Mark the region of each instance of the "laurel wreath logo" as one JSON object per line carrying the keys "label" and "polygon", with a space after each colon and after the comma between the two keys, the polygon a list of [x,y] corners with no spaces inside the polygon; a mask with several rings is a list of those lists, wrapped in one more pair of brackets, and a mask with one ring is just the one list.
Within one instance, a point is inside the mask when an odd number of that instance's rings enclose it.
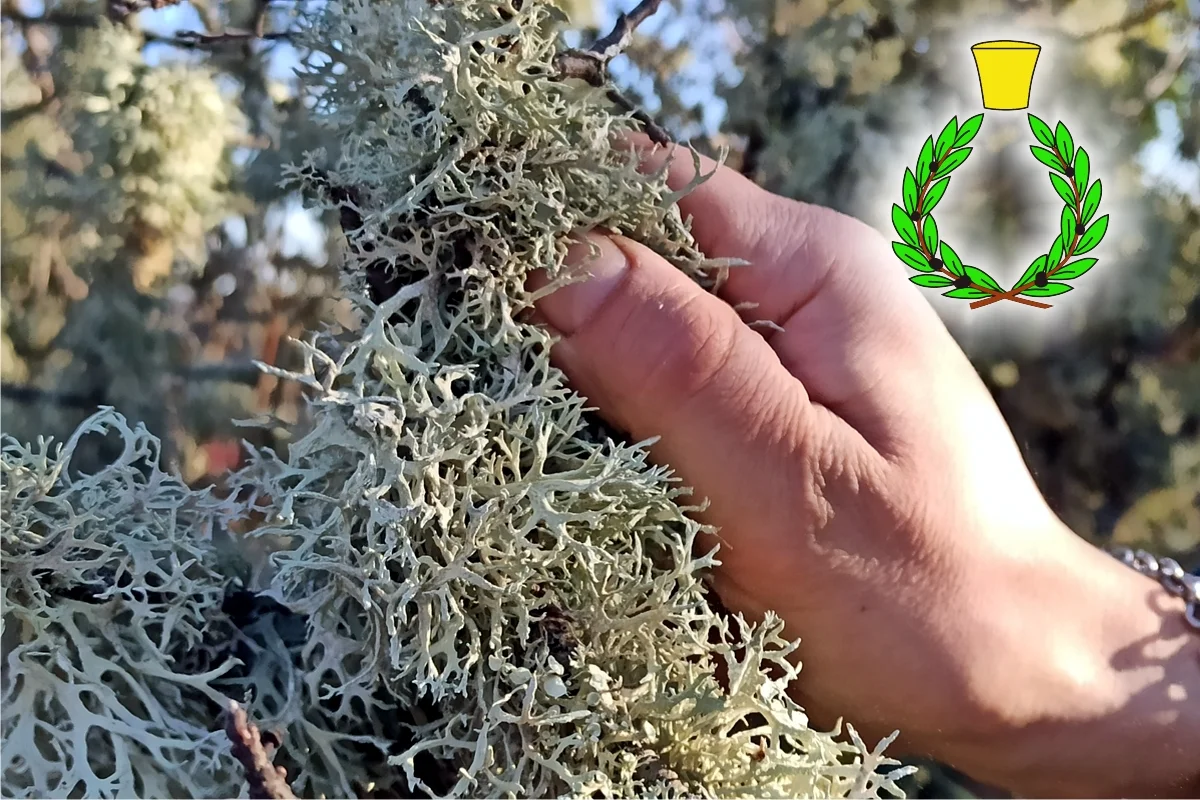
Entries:
{"label": "laurel wreath logo", "polygon": [[1089,184],[1092,163],[1086,149],[1077,146],[1067,126],[1059,121],[1054,129],[1034,114],[1027,115],[1031,131],[1042,146],[1030,146],[1033,156],[1052,171],[1048,174],[1054,189],[1065,204],[1060,217],[1060,232],[1047,252],[1033,261],[1012,288],[1006,290],[987,272],[964,263],[955,249],[939,238],[939,228],[932,213],[948,191],[951,173],[966,162],[972,151],[971,144],[981,127],[985,116],[980,113],[959,125],[957,117],[952,118],[937,137],[927,137],[914,168],[906,168],[903,183],[903,206],[892,205],[892,223],[902,242],[892,242],[894,252],[903,263],[920,273],[909,280],[925,288],[949,288],[942,296],[971,300],[970,309],[978,309],[1005,300],[1037,308],[1053,307],[1037,299],[1059,296],[1072,290],[1071,282],[1091,270],[1099,261],[1095,258],[1078,258],[1094,250],[1102,241],[1110,224],[1108,214],[1094,220],[1104,191],[1100,179]]}

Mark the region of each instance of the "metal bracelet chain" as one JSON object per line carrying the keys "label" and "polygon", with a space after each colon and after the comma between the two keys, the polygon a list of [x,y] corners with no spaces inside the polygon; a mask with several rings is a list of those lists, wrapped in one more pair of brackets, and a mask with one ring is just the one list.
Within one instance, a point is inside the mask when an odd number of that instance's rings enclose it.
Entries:
{"label": "metal bracelet chain", "polygon": [[1185,614],[1187,622],[1195,629],[1200,630],[1200,577],[1187,573],[1176,560],[1166,557],[1158,558],[1144,550],[1136,550],[1121,546],[1113,546],[1108,549],[1108,553],[1140,573],[1158,581],[1165,590],[1175,596],[1184,598],[1187,603]]}

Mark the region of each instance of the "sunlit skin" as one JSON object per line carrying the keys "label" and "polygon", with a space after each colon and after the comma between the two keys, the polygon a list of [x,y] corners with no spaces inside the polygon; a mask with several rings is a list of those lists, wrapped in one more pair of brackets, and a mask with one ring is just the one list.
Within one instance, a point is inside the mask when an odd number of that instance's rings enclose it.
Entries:
{"label": "sunlit skin", "polygon": [[[910,284],[881,234],[851,217],[769,194],[737,173],[702,159],[711,178],[679,204],[706,255],[747,259],[714,297],[639,243],[626,238],[588,233],[599,254],[581,243],[571,252],[594,276],[540,300],[537,312],[559,335],[553,360],[606,419],[638,440],[661,436],[650,452],[712,503],[700,520],[720,528],[720,561],[712,580],[726,606],[755,618],[774,609],[801,643],[797,698],[820,726],[831,727],[840,715],[874,740],[900,729],[895,751],[933,755],[985,781],[1033,796],[1198,796],[1200,779],[1200,638],[1185,627],[1182,602],[1077,537],[1060,522],[1042,498],[998,409],[972,367],[920,290]],[[648,170],[669,162],[669,185],[677,190],[694,177],[693,157],[636,140]],[[746,324],[769,319],[783,330]],[[758,307],[738,313],[732,306],[750,302]]]}

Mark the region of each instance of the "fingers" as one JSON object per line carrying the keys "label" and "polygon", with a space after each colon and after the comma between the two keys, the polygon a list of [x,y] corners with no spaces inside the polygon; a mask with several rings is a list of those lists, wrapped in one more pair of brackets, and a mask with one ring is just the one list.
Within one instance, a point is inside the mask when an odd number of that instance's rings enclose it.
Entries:
{"label": "fingers", "polygon": [[933,310],[905,279],[884,238],[867,225],[844,214],[772,195],[732,170],[703,157],[698,160],[685,147],[656,147],[634,137],[627,144],[643,151],[643,168],[652,171],[665,167],[669,186],[675,191],[686,187],[699,174],[713,176],[678,202],[682,213],[693,218],[692,232],[708,256],[743,258],[751,264],[732,269],[719,295],[730,304],[755,303],[756,307],[742,313],[746,320],[769,320],[784,329],[762,332],[786,369],[801,381],[813,399],[834,411],[881,449],[890,449],[898,406],[895,395],[879,389],[889,375],[896,379],[894,389],[901,392],[906,381],[917,396],[925,391],[916,379],[937,347],[951,340]]}
{"label": "fingers", "polygon": [[[555,347],[555,358],[577,391],[603,410],[604,417],[639,440],[662,436],[653,448],[654,459],[680,467],[685,480],[700,496],[717,497],[735,476],[741,486],[747,480],[770,488],[755,496],[785,499],[795,493],[786,468],[780,466],[810,432],[815,416],[801,384],[783,368],[771,347],[740,320],[733,310],[644,246],[620,237],[591,236],[596,252],[582,259],[592,278],[567,286],[540,300],[539,309],[551,326],[564,335]],[[733,520],[756,509],[739,508],[740,497],[722,503],[721,514]],[[580,246],[571,257],[585,256]]]}

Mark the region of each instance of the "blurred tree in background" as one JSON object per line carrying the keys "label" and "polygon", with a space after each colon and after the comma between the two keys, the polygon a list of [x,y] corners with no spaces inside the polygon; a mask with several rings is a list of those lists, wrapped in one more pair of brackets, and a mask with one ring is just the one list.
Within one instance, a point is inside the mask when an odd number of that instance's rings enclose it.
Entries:
{"label": "blurred tree in background", "polygon": [[[899,196],[903,167],[952,114],[978,111],[969,38],[1032,38],[1044,47],[1033,92],[1062,95],[1056,109],[1097,158],[1117,229],[1100,254],[1110,277],[1090,277],[1087,300],[1071,298],[1019,336],[960,313],[960,303],[929,295],[988,382],[1051,505],[1080,536],[1140,545],[1200,564],[1200,1],[1176,0],[679,0],[638,33],[618,68],[631,98],[675,134],[711,154],[727,148],[729,163],[770,190],[852,213],[887,231],[887,209]],[[164,439],[164,458],[191,483],[210,483],[239,461],[238,439],[281,448],[287,441],[270,428],[240,429],[233,420],[262,416],[302,422],[301,390],[257,369],[253,362],[288,365],[287,338],[348,321],[337,293],[337,221],[306,214],[302,199],[279,188],[284,167],[315,147],[337,150],[309,121],[313,98],[300,96],[290,71],[321,55],[301,51],[288,40],[306,0],[3,1],[0,257],[0,372],[3,430],[26,441],[49,434],[60,440],[99,405],[111,405]],[[970,168],[955,188],[955,236],[1001,263],[1019,261],[1023,243],[1042,239],[1058,204],[1041,177],[1029,180],[1023,115],[991,113]],[[585,37],[607,29],[618,7],[577,0],[567,4]],[[930,792],[960,791],[952,779],[936,772]],[[97,465],[112,455],[99,449],[90,456]]]}

